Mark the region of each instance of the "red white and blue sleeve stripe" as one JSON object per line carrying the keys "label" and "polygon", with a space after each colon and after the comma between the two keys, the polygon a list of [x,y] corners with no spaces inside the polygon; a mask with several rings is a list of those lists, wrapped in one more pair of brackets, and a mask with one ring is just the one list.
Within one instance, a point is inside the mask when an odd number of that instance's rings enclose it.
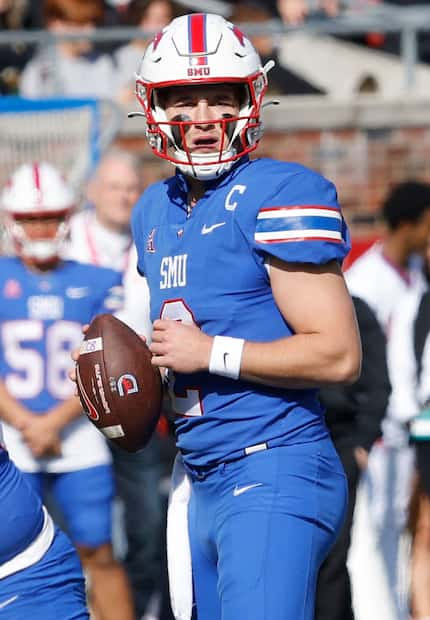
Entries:
{"label": "red white and blue sleeve stripe", "polygon": [[261,208],[258,214],[254,238],[257,243],[262,244],[311,241],[325,241],[333,243],[343,243],[343,219],[339,209],[332,207],[313,205],[295,206],[278,206]]}

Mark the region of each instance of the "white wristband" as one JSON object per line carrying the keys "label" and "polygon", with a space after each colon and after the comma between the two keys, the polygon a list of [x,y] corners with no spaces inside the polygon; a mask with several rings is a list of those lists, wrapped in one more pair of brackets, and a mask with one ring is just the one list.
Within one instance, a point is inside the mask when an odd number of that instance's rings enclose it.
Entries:
{"label": "white wristband", "polygon": [[213,342],[209,363],[209,373],[216,374],[237,380],[239,378],[241,362],[244,344],[244,339],[221,336],[215,336]]}

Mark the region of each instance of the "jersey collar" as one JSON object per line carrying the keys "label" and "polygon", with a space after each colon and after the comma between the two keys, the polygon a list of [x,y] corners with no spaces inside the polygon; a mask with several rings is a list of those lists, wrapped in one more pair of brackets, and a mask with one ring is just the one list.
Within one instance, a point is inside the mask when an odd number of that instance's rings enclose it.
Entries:
{"label": "jersey collar", "polygon": [[[246,155],[233,164],[231,168],[219,177],[215,179],[203,182],[207,193],[211,192],[230,181],[233,175],[237,174],[240,169],[249,163],[249,156]],[[180,192],[186,195],[188,194],[189,188],[187,178],[179,169],[176,169],[175,179]]]}

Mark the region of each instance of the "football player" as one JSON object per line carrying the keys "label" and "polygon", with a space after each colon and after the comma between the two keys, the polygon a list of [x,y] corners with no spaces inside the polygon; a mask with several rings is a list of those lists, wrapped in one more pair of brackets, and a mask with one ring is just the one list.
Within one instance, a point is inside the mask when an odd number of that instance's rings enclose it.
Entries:
{"label": "football player", "polygon": [[[263,133],[260,116],[270,63],[263,67],[250,41],[236,26],[213,14],[193,14],[174,19],[146,48],[137,79],[137,95],[146,116],[148,141],[155,155],[174,163],[176,175],[147,188],[133,212],[132,229],[138,252],[138,270],[147,277],[151,299],[153,365],[167,368],[179,450],[191,488],[187,516],[195,601],[199,620],[313,619],[317,571],[342,525],[347,498],[345,476],[327,431],[317,389],[322,383],[353,382],[360,369],[360,344],[353,307],[339,265],[350,248],[334,185],[319,174],[295,163],[249,158]],[[177,617],[190,617],[191,606],[171,573],[173,603]],[[176,575],[179,585],[187,584],[184,563]],[[186,559],[186,543],[180,549]]]}
{"label": "football player", "polygon": [[[270,63],[263,67],[250,41],[236,26],[217,15],[195,14],[179,17],[155,37],[145,52],[135,86],[146,117],[148,141],[154,153],[176,165],[176,176],[147,188],[133,213],[132,229],[138,252],[138,269],[148,280],[151,298],[153,364],[168,369],[169,385],[176,422],[177,445],[191,486],[187,517],[195,600],[199,620],[313,618],[317,572],[342,523],[347,499],[344,472],[328,435],[317,387],[323,383],[350,382],[357,378],[360,365],[360,344],[353,307],[339,266],[349,249],[347,233],[333,184],[318,174],[298,164],[249,157],[263,135],[260,116]],[[182,596],[172,576],[173,603]],[[175,614],[192,613],[190,604]]]}
{"label": "football player", "polygon": [[80,555],[83,566],[90,576],[91,605],[98,619],[133,619],[133,613],[129,589],[124,570],[113,558],[111,542],[111,516],[114,487],[109,451],[103,438],[85,417],[67,374],[71,363],[70,351],[82,341],[82,325],[89,323],[96,314],[117,310],[121,303],[121,275],[111,270],[60,259],[60,250],[68,229],[68,220],[76,201],[75,194],[56,169],[48,163],[23,164],[12,175],[0,197],[6,225],[17,256],[0,257],[0,416],[5,422],[4,434],[11,456],[37,494],[42,496],[48,487],[64,518],[68,532]]}
{"label": "football player", "polygon": [[21,620],[28,618],[39,620],[90,620],[86,606],[84,577],[77,553],[64,533],[54,525],[52,520],[38,497],[24,479],[21,473],[11,461],[3,443],[2,428],[0,423],[0,499],[1,513],[0,544],[0,612],[2,620]]}

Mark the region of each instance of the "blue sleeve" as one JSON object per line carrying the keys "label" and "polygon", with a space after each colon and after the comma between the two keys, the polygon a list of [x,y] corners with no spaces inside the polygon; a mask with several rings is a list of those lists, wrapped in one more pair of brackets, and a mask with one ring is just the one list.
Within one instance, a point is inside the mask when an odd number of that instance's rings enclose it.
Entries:
{"label": "blue sleeve", "polygon": [[349,234],[338,203],[336,188],[332,183],[316,172],[304,168],[299,172],[289,176],[260,207],[256,219],[253,240],[257,251],[276,257],[285,262],[297,262],[321,264],[334,260],[342,261],[350,250]]}

